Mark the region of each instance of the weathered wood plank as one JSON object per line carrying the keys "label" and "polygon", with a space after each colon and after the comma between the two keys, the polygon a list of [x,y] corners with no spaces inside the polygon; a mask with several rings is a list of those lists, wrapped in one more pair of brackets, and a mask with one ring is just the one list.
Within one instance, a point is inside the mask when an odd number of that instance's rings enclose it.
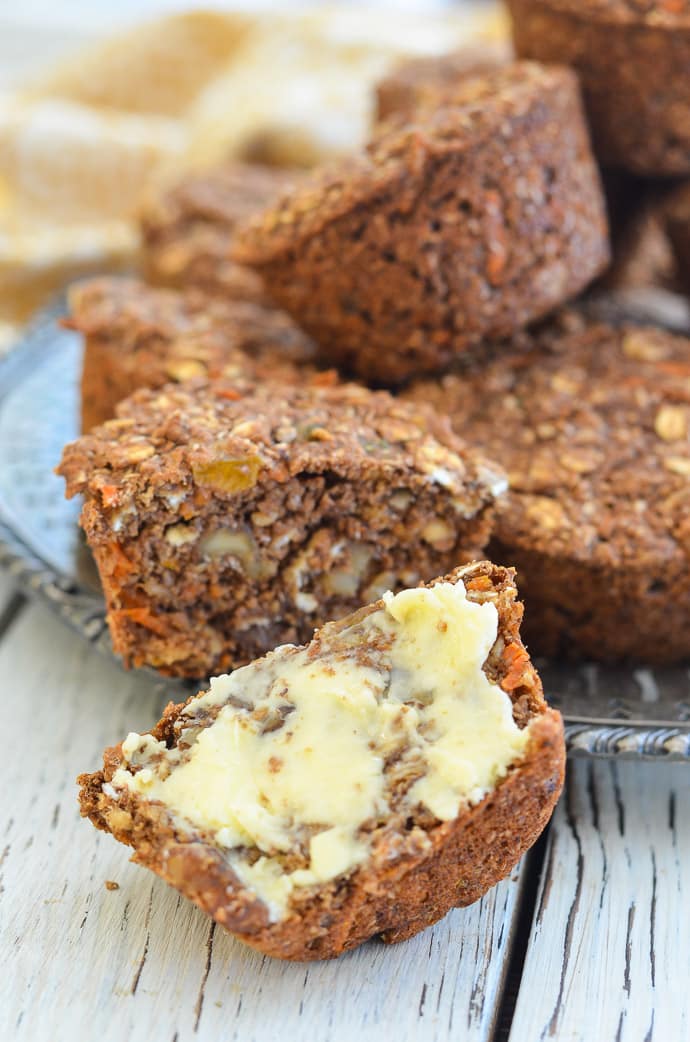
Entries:
{"label": "weathered wood plank", "polygon": [[511,1041],[557,1039],[572,1042],[615,1039],[619,1042],[665,1042],[690,1038],[690,905],[690,772],[685,764],[575,761],[570,764],[565,793],[552,823],[537,904],[510,1037]]}
{"label": "weathered wood plank", "polygon": [[[149,682],[125,676],[102,660],[38,606],[29,607],[13,627],[12,639],[0,645],[0,675],[5,678],[5,733],[12,736],[12,756],[0,758],[0,829],[6,849],[0,916],[5,945],[14,948],[14,957],[0,978],[0,1038],[22,1039],[88,1037],[104,1042],[201,1039],[271,1042],[283,1037],[295,1042],[363,1042],[384,1037],[421,1042],[457,1037],[472,1042],[490,1038],[521,886],[519,871],[474,908],[456,911],[424,935],[392,948],[374,942],[335,963],[286,965],[254,954],[210,923],[201,913],[144,870],[128,864],[127,850],[79,819],[75,799],[74,774],[97,765],[101,750],[132,729],[145,729],[162,708]],[[119,890],[107,891],[105,880],[117,881]]]}

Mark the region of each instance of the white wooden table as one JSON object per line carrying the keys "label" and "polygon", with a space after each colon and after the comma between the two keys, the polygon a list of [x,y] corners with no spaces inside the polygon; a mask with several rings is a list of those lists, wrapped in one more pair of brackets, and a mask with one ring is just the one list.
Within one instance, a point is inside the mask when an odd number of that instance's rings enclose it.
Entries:
{"label": "white wooden table", "polygon": [[5,576],[0,575],[0,676],[3,694],[5,751],[0,760],[0,1040],[131,1042],[278,1042],[365,1042],[390,1039],[399,1042],[560,1039],[587,1042],[686,1042],[690,1035],[690,769],[681,765],[576,760],[570,763],[565,792],[547,835],[510,877],[473,908],[455,911],[434,928],[408,942],[390,948],[374,941],[334,963],[282,964],[247,950],[151,874],[128,863],[126,849],[78,818],[75,779],[77,771],[96,768],[103,747],[154,723],[162,706],[150,680],[126,675],[101,658],[40,606],[18,599]]}

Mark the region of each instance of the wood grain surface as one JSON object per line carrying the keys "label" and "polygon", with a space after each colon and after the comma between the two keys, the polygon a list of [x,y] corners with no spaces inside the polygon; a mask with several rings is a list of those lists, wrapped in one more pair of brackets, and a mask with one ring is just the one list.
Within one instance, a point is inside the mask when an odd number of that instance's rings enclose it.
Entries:
{"label": "wood grain surface", "polygon": [[552,822],[544,866],[510,1038],[511,1042],[557,1039],[628,1042],[687,1040],[690,1036],[689,1000],[690,974],[690,772],[687,765],[581,760],[570,763],[565,792]]}
{"label": "wood grain surface", "polygon": [[[347,1042],[394,1037],[397,1042],[459,1038],[478,1042],[492,1036],[521,889],[520,870],[472,908],[454,911],[440,924],[409,942],[391,948],[374,941],[334,963],[287,964],[261,957],[242,946],[148,872],[128,863],[128,851],[78,817],[75,773],[98,765],[102,749],[132,730],[145,730],[159,716],[162,700],[149,681],[126,675],[102,659],[38,605],[21,612],[0,643],[0,666],[13,751],[0,765],[3,794],[0,827],[4,852],[1,910],[3,951],[14,951],[0,979],[0,1039],[80,1039],[181,1042],[185,1039],[290,1040],[294,1042]],[[107,890],[106,881],[117,883],[119,889]]]}
{"label": "wood grain surface", "polygon": [[102,750],[132,730],[145,730],[159,717],[165,693],[148,679],[125,673],[103,659],[41,607],[18,598],[7,578],[0,575],[0,663],[8,749],[0,761],[0,1040],[168,1042],[234,1040],[241,1042],[363,1042],[393,1038],[398,1042],[565,1040],[569,1042],[683,1042],[690,1037],[690,772],[686,765],[582,760],[570,762],[565,793],[549,830],[543,859],[530,859],[475,907],[455,911],[432,930],[393,948],[374,941],[334,963],[284,964],[248,951],[160,881],[128,862],[128,851],[78,817],[75,774],[98,765]]}

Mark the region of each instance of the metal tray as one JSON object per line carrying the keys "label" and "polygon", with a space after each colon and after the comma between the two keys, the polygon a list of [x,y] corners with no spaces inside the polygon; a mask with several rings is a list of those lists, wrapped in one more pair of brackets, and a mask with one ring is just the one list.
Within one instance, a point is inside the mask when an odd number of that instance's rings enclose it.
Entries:
{"label": "metal tray", "polygon": [[[42,315],[0,365],[0,564],[9,569],[21,589],[45,599],[60,617],[105,655],[113,657],[97,575],[77,524],[79,502],[64,500],[62,480],[53,474],[64,444],[76,436],[78,429],[78,389],[81,355],[80,338],[56,325],[62,308],[58,306]],[[663,669],[608,668],[587,663],[566,666],[555,662],[537,661],[549,700],[564,713],[569,751],[580,754],[673,760],[690,760],[690,665]],[[166,681],[168,692],[178,684]],[[161,678],[151,671],[152,680]]]}

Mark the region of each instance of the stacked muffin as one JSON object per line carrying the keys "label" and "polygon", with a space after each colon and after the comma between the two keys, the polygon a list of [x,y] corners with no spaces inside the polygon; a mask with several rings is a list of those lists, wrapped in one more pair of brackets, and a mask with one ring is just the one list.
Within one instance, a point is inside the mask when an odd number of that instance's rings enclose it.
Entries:
{"label": "stacked muffin", "polygon": [[619,251],[609,282],[616,286],[662,285],[687,292],[690,282],[687,247],[690,225],[687,214],[687,193],[680,189],[680,200],[672,188],[690,175],[690,85],[687,74],[690,61],[690,8],[683,0],[508,0],[516,52],[523,58],[570,65],[579,76],[595,151],[611,187],[614,241]]}
{"label": "stacked muffin", "polygon": [[[71,325],[85,334],[83,413],[85,431],[112,416],[118,402],[140,387],[161,390],[172,381],[188,385],[187,410],[212,393],[206,381],[231,383],[238,398],[269,386],[278,388],[255,405],[257,423],[265,423],[280,400],[289,413],[295,388],[308,384],[334,408],[339,378],[397,391],[403,403],[432,404],[465,443],[461,451],[489,454],[495,475],[507,471],[510,485],[482,529],[501,562],[518,563],[527,598],[530,642],[537,652],[662,661],[679,660],[689,654],[683,621],[686,561],[682,516],[688,431],[683,340],[595,321],[580,304],[561,310],[602,274],[615,284],[648,280],[631,232],[617,235],[613,269],[598,159],[607,185],[612,223],[621,225],[620,211],[652,211],[668,183],[659,179],[683,170],[681,83],[666,84],[662,119],[653,125],[646,93],[614,92],[591,39],[634,40],[649,69],[663,46],[674,52],[685,37],[684,16],[636,11],[635,5],[593,3],[585,14],[566,3],[516,2],[512,5],[518,53],[563,64],[509,61],[505,53],[456,54],[395,69],[378,90],[379,113],[366,150],[309,175],[233,165],[175,186],[143,215],[144,269],[150,281],[101,280],[73,290]],[[291,619],[307,602],[306,627],[326,621],[335,603],[321,580],[331,567],[350,576],[351,600],[338,600],[338,611],[358,607],[382,574],[392,587],[432,577],[410,563],[406,545],[398,563],[370,552],[360,535],[357,582],[348,550],[333,558],[302,549],[304,591],[291,582],[292,600],[265,596],[289,566],[294,543],[261,575],[247,575],[246,561],[231,551],[195,559],[195,570],[235,590],[248,585],[273,616],[245,629],[254,635],[264,629],[267,649],[283,632],[277,618]],[[98,551],[116,648],[130,661],[183,670],[178,636],[184,617],[171,626],[159,583],[129,569],[126,596],[112,577],[120,572]],[[84,492],[104,531],[122,532],[121,508],[102,500],[98,459],[105,458],[109,484],[118,484],[108,447],[125,437],[122,420],[69,448],[63,466],[71,490]],[[232,610],[224,609],[217,639],[228,647],[189,660],[197,673],[243,661]],[[680,187],[665,206],[678,257],[683,256],[687,193]],[[137,398],[136,421],[157,429],[167,398]],[[319,513],[323,546],[353,542],[341,520],[325,522]],[[233,500],[233,531],[254,532],[252,495],[240,506]],[[131,598],[160,622],[146,626],[131,612]],[[435,505],[439,532],[457,525]],[[168,629],[176,649],[161,650],[161,631]],[[246,656],[261,650],[260,640],[246,636]],[[609,74],[634,78],[631,63]],[[401,523],[392,505],[384,527]],[[501,484],[495,476],[485,485],[492,497]],[[168,490],[174,504],[189,490]],[[408,406],[388,401],[393,414]]]}

